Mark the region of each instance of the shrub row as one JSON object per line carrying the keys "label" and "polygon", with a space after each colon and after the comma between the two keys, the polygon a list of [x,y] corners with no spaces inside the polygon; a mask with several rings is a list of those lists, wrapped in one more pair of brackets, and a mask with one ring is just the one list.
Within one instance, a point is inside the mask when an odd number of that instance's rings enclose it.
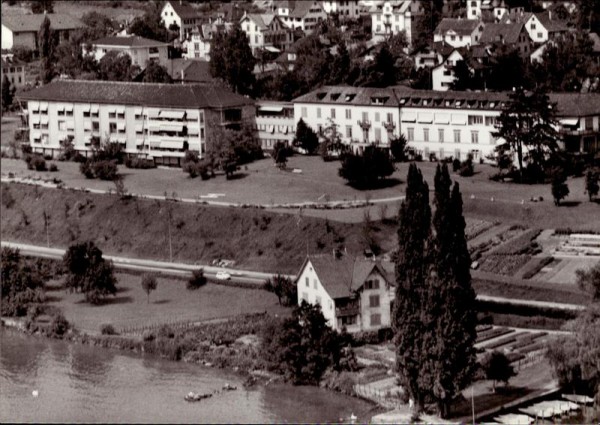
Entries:
{"label": "shrub row", "polygon": [[497,337],[503,335],[514,332],[514,330],[513,329],[503,328],[495,328],[490,330],[480,333],[482,334],[478,334],[476,342],[477,343],[483,342]]}
{"label": "shrub row", "polygon": [[525,358],[525,355],[520,353],[512,352],[507,354],[506,355],[506,356],[510,363],[512,363],[521,360]]}
{"label": "shrub row", "polygon": [[138,169],[148,169],[155,168],[156,165],[153,159],[149,159],[136,157],[127,157],[124,163],[127,168]]}
{"label": "shrub row", "polygon": [[507,337],[501,338],[498,340],[485,346],[486,350],[487,349],[493,350],[498,348],[509,344],[517,340],[514,336],[509,336]]}
{"label": "shrub row", "polygon": [[497,255],[489,255],[480,260],[480,264],[479,269],[482,271],[504,275],[508,276],[512,276],[522,267],[530,261],[531,256],[526,254],[516,255]]}
{"label": "shrub row", "polygon": [[389,341],[393,339],[393,332],[391,328],[387,327],[388,328],[382,328],[378,330],[357,332],[358,333],[353,334],[353,346],[359,346],[369,344],[380,344]]}
{"label": "shrub row", "polygon": [[547,335],[547,332],[540,332],[538,333],[532,333],[518,339],[515,344],[512,345],[512,349],[514,350],[522,348],[527,346],[533,343],[533,341]]}
{"label": "shrub row", "polygon": [[541,233],[541,229],[530,229],[516,237],[511,239],[490,251],[490,254],[499,255],[513,255],[526,254],[533,255],[542,251],[534,240]]}
{"label": "shrub row", "polygon": [[516,304],[505,303],[477,300],[477,310],[495,313],[512,314],[522,316],[543,316],[553,318],[564,319],[569,320],[577,317],[578,311],[569,310],[546,307],[542,307]]}
{"label": "shrub row", "polygon": [[519,349],[519,353],[526,354],[546,348],[547,344],[546,342],[538,342]]}
{"label": "shrub row", "polygon": [[525,279],[530,279],[540,272],[544,267],[551,263],[555,259],[551,256],[547,257],[543,257],[535,259],[532,265],[528,266],[527,270],[523,273],[522,278]]}

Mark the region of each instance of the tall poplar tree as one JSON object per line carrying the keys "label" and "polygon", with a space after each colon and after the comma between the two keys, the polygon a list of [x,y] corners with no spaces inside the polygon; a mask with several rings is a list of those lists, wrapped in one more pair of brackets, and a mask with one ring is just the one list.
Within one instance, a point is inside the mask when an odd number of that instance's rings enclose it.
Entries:
{"label": "tall poplar tree", "polygon": [[435,358],[433,396],[443,417],[447,417],[449,404],[471,381],[476,363],[476,354],[474,346],[476,339],[476,324],[475,293],[471,285],[470,266],[471,262],[465,235],[465,223],[462,207],[462,198],[457,182],[450,191],[451,183],[447,166],[445,163],[442,167],[438,166],[435,177],[435,186],[432,242],[430,246],[433,250],[431,257],[435,273],[430,274],[431,301],[429,305],[435,319],[434,354]]}
{"label": "tall poplar tree", "polygon": [[414,402],[416,416],[422,411],[427,396],[433,384],[432,376],[433,364],[430,350],[433,345],[431,327],[433,320],[428,310],[429,292],[427,286],[429,267],[428,253],[429,249],[431,213],[429,202],[429,188],[416,164],[411,164],[408,172],[406,196],[400,208],[398,237],[399,247],[396,263],[396,277],[397,285],[393,316],[393,327],[395,335],[397,369],[400,382]]}
{"label": "tall poplar tree", "polygon": [[54,76],[54,64],[55,49],[57,44],[57,34],[52,30],[50,21],[47,15],[45,16],[38,33],[38,38],[39,54],[42,61],[42,80],[44,84],[49,83]]}

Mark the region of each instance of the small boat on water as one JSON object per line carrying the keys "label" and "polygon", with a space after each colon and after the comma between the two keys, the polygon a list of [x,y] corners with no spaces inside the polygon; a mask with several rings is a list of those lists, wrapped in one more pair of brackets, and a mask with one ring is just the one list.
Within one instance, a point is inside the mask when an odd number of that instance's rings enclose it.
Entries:
{"label": "small boat on water", "polygon": [[194,402],[198,401],[212,397],[212,394],[208,393],[209,394],[203,394],[191,392],[184,397],[184,399],[189,402]]}

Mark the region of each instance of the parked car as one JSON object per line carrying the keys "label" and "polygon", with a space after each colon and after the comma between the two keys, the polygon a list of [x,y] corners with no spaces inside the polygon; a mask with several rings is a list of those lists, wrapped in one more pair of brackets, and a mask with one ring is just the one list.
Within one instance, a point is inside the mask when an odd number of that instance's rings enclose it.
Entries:
{"label": "parked car", "polygon": [[219,271],[216,275],[216,279],[221,280],[229,280],[231,277],[232,276],[228,273],[224,271]]}

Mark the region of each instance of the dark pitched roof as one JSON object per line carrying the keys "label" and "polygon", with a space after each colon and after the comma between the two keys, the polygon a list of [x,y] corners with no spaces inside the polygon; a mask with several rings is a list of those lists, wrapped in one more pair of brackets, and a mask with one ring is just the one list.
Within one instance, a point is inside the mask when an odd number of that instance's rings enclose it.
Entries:
{"label": "dark pitched roof", "polygon": [[476,20],[461,19],[449,18],[443,18],[438,25],[435,31],[436,34],[444,34],[451,30],[455,32],[459,35],[470,35],[476,29],[480,22]]}
{"label": "dark pitched roof", "polygon": [[372,98],[385,99],[380,105],[387,106],[398,106],[398,101],[392,89],[388,88],[354,87],[347,86],[323,86],[293,100],[298,103],[315,103],[349,105],[373,105]]}
{"label": "dark pitched roof", "polygon": [[8,57],[2,57],[2,68],[6,67],[21,66],[26,65],[26,63],[21,61],[20,60],[10,56],[6,56]]}
{"label": "dark pitched roof", "polygon": [[59,80],[46,85],[24,93],[20,98],[26,100],[61,101],[68,102],[122,104],[162,107],[189,108],[220,108],[246,105],[255,103],[252,99],[239,95],[221,87],[213,87],[198,85],[139,83],[102,81],[64,80]]}
{"label": "dark pitched roof", "polygon": [[[179,59],[173,59],[168,67],[169,73],[174,80],[181,80],[190,83],[220,83],[220,80],[213,78],[210,73],[209,68],[209,62],[200,60],[186,59],[181,58]],[[183,72],[183,79],[182,76],[182,70]]]}
{"label": "dark pitched roof", "polygon": [[306,16],[309,12],[313,5],[314,4],[320,6],[319,2],[307,1],[297,1],[288,15],[293,18],[302,18]]}
{"label": "dark pitched roof", "polygon": [[275,19],[280,19],[276,15],[269,13],[257,14],[259,13],[244,14],[244,19],[247,18],[254,22],[261,30],[266,30],[271,23]]}
{"label": "dark pitched roof", "polygon": [[542,12],[540,13],[535,13],[535,16],[546,29],[549,32],[561,32],[568,31],[567,23],[563,21],[552,19],[550,19],[550,14],[547,12]]}
{"label": "dark pitched roof", "polygon": [[517,43],[524,26],[524,23],[512,23],[508,24],[496,23],[491,23],[484,26],[480,39],[480,43],[497,43],[497,42],[509,44],[513,44]]}
{"label": "dark pitched roof", "polygon": [[188,3],[176,0],[173,0],[168,2],[180,18],[196,18],[200,16],[197,10]]}
{"label": "dark pitched roof", "polygon": [[136,47],[142,47],[165,46],[170,45],[156,40],[153,40],[138,36],[109,36],[93,41],[91,45],[108,45],[113,46]]}
{"label": "dark pitched roof", "polygon": [[330,255],[325,255],[321,256],[312,256],[308,258],[303,267],[310,261],[321,283],[329,295],[334,299],[348,297],[355,291],[359,289],[374,269],[378,270],[389,283],[391,281],[385,269],[378,263],[370,260],[358,259],[344,257],[337,259]]}
{"label": "dark pitched roof", "polygon": [[70,15],[62,14],[30,14],[26,15],[12,15],[2,16],[2,25],[13,31],[26,32],[38,31],[40,28],[45,16],[49,18],[51,24],[51,28],[55,30],[70,30],[84,27],[84,24],[78,19]]}
{"label": "dark pitched roof", "polygon": [[600,115],[600,94],[596,93],[568,93],[550,93],[549,96],[550,101],[557,104],[557,115],[565,117],[572,116],[579,116]]}

